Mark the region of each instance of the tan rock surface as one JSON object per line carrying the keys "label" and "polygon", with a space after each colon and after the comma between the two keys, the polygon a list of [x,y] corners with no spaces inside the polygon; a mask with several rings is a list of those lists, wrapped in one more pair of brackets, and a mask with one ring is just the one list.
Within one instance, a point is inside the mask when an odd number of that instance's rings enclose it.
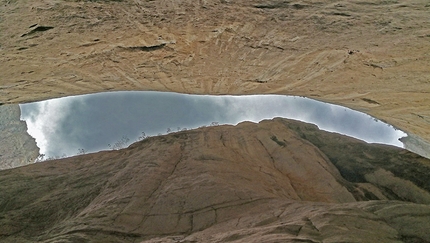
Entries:
{"label": "tan rock surface", "polygon": [[427,0],[382,1],[364,0],[343,1],[331,0],[306,0],[302,1],[260,0],[207,0],[193,1],[187,0],[159,1],[127,0],[120,1],[48,0],[2,0],[0,8],[0,103],[18,103],[63,96],[113,90],[152,90],[207,94],[252,94],[271,93],[301,95],[347,106],[371,114],[423,139],[425,143],[430,144],[430,35],[429,4]]}
{"label": "tan rock surface", "polygon": [[[340,135],[319,131],[316,126],[283,119],[277,119],[256,124],[246,122],[236,126],[218,126],[148,138],[123,150],[102,152],[40,163],[0,172],[0,242],[255,242],[429,242],[430,216],[429,185],[430,161],[407,151],[390,146],[372,145]],[[382,172],[390,175],[383,178],[383,182],[375,181],[373,176]],[[407,192],[420,190],[420,194]]]}
{"label": "tan rock surface", "polygon": [[[0,0],[0,104],[14,104],[71,95],[118,90],[152,90],[207,94],[257,94],[268,93],[301,95],[347,106],[373,115],[414,135],[411,146],[419,147],[430,143],[430,34],[429,3],[425,0],[347,1],[215,0],[183,1],[105,0]],[[257,125],[248,122],[235,127],[214,127],[147,139],[124,150],[104,152],[42,163],[0,172],[0,242],[430,242],[429,160],[403,150],[387,146],[369,145],[354,139],[318,131],[317,127],[279,119]]]}

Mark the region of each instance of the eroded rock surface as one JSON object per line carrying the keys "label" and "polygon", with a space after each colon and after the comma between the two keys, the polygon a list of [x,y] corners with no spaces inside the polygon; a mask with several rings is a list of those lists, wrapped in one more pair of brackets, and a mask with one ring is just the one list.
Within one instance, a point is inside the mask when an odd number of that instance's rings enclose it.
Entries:
{"label": "eroded rock surface", "polygon": [[[14,104],[70,95],[116,90],[151,90],[206,94],[257,94],[268,93],[301,95],[347,106],[370,114],[414,135],[413,146],[430,144],[429,82],[430,44],[429,2],[424,0],[384,1],[362,0],[345,1],[211,0],[192,1],[186,0],[158,1],[4,0],[0,2],[0,104]],[[0,241],[7,242],[315,242],[430,242],[429,174],[429,160],[401,149],[365,143],[345,137],[318,131],[316,127],[283,120],[258,124],[244,123],[237,127],[213,127],[147,139],[124,150],[99,153],[36,164],[0,172]]]}
{"label": "eroded rock surface", "polygon": [[277,119],[256,124],[247,122],[236,126],[221,126],[204,128],[145,139],[123,150],[103,152],[50,161],[0,172],[0,242],[254,242],[426,242],[430,241],[430,190],[429,186],[430,160],[395,147],[369,144],[341,135],[320,131],[316,126],[284,119]]}
{"label": "eroded rock surface", "polygon": [[25,122],[20,120],[20,109],[18,105],[0,105],[0,170],[12,168],[33,163],[39,155],[39,148],[37,147],[35,139],[27,133],[27,126]]}
{"label": "eroded rock surface", "polygon": [[49,0],[2,0],[0,7],[0,74],[0,103],[18,103],[70,95],[116,90],[150,90],[205,94],[261,94],[265,93],[301,95],[345,106],[368,113],[430,143],[430,71],[430,33],[429,4],[427,0],[354,0],[350,1],[322,0],[285,1],[277,0],[183,0],[161,1],[127,0],[119,1]]}

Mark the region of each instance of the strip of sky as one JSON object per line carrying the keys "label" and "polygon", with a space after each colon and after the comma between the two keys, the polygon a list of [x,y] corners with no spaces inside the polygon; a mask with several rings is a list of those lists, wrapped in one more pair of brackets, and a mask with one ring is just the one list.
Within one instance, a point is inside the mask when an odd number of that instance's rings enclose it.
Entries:
{"label": "strip of sky", "polygon": [[397,139],[407,136],[407,134],[364,113],[359,112],[340,106],[325,103],[302,97],[277,95],[224,96],[192,95],[164,92],[137,91],[124,91],[75,96],[56,99],[20,105],[21,109],[21,120],[26,120],[29,134],[35,138],[38,146],[46,157],[67,156],[76,155],[81,148],[88,152],[93,152],[109,149],[108,144],[113,144],[124,137],[128,138],[130,142],[136,141],[143,131],[148,136],[164,134],[169,130],[174,131],[195,128],[213,123],[234,125],[243,121],[258,122],[262,120],[277,117],[293,119],[315,124],[322,130],[340,133],[360,139],[370,143],[380,143],[403,147],[402,143]]}

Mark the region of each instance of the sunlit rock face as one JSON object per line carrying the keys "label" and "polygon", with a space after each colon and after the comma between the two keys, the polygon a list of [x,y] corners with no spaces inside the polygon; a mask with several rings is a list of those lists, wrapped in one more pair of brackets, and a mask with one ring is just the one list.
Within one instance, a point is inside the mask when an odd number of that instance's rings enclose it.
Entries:
{"label": "sunlit rock face", "polygon": [[20,120],[20,109],[18,105],[2,105],[0,108],[0,169],[8,169],[33,163],[39,154],[39,149],[36,145],[35,139],[27,133],[27,127],[25,122]]}
{"label": "sunlit rock face", "polygon": [[49,161],[0,172],[0,242],[137,242],[141,243],[214,242],[256,243],[295,242],[429,242],[430,214],[430,161],[400,148],[384,145],[370,144],[342,135],[321,131],[314,125],[278,118],[258,123],[244,122],[234,126],[229,125],[208,127],[144,139],[123,150],[108,151]]}
{"label": "sunlit rock face", "polygon": [[12,0],[1,5],[0,40],[0,103],[21,103],[80,94],[119,90],[147,90],[202,94],[280,94],[301,95],[342,105],[367,113],[430,142],[429,78],[430,48],[429,9],[427,0],[378,1],[370,0],[344,1],[220,0],[191,1],[187,0],[159,1],[46,0],[28,1]]}

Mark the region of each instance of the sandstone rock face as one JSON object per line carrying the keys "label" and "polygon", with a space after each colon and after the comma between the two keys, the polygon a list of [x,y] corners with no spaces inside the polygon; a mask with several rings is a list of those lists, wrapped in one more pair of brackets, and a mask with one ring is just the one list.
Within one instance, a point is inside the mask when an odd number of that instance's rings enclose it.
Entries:
{"label": "sandstone rock face", "polygon": [[[346,1],[326,0],[283,1],[279,0],[174,0],[170,1],[118,0],[85,1],[81,0],[2,0],[0,4],[0,104],[14,104],[70,95],[117,90],[151,90],[206,94],[284,94],[301,95],[345,106],[368,113],[412,134],[407,144],[426,152],[430,141],[430,71],[430,25],[428,16],[429,4],[424,0],[385,1],[359,0]],[[315,126],[279,119],[258,124],[244,123],[237,127],[225,126],[206,128],[147,139],[124,150],[105,152],[34,164],[0,172],[0,242],[430,242],[429,160],[401,149],[378,145],[371,145],[346,137],[319,131]]]}
{"label": "sandstone rock face", "polygon": [[316,126],[285,119],[276,119],[257,124],[246,122],[236,126],[221,126],[204,128],[145,139],[123,150],[102,152],[40,163],[0,172],[0,241],[6,242],[254,242],[430,242],[430,190],[429,186],[430,160],[395,147],[368,144],[342,135],[320,131]]}
{"label": "sandstone rock face", "polygon": [[18,103],[70,95],[116,90],[151,90],[206,94],[259,94],[268,93],[301,95],[345,106],[368,113],[430,143],[430,71],[430,24],[428,16],[428,0],[381,1],[365,0],[340,1],[334,0],[313,0],[293,1],[271,0],[203,0],[199,1],[183,0],[162,1],[126,0],[119,1],[49,0],[2,1],[0,8],[0,63],[0,103]]}
{"label": "sandstone rock face", "polygon": [[25,122],[20,120],[20,109],[18,105],[1,105],[0,108],[0,170],[12,168],[33,163],[39,154],[39,149],[36,144],[35,139],[27,133],[27,127]]}

